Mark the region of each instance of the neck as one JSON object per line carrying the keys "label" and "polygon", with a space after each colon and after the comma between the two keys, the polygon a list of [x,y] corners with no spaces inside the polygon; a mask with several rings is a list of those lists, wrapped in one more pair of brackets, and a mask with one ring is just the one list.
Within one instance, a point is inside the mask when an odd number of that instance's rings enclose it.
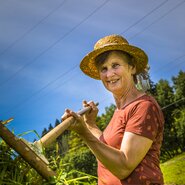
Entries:
{"label": "neck", "polygon": [[128,89],[121,94],[119,95],[115,95],[115,94],[113,95],[114,97],[117,108],[120,109],[124,107],[131,102],[144,94],[144,92],[138,90],[134,87],[133,87],[129,89]]}

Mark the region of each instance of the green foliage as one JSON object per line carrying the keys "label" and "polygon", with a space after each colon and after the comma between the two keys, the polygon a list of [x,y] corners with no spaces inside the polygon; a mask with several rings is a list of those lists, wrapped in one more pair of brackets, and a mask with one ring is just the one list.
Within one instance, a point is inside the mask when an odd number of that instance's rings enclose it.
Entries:
{"label": "green foliage", "polygon": [[53,184],[60,185],[95,185],[97,182],[97,177],[92,175],[87,174],[76,170],[74,170],[71,168],[67,171],[66,172],[66,167],[70,165],[69,164],[65,164],[59,155],[57,158],[52,157],[52,155],[49,159],[50,163],[50,168],[56,171],[57,175],[57,177],[52,178],[50,182],[47,182],[33,169],[20,157],[2,140],[0,140],[0,185],[49,185]]}
{"label": "green foliage", "polygon": [[[54,156],[56,157],[60,155],[63,156],[68,150],[69,149],[68,142],[69,139],[68,138],[70,134],[70,131],[66,130],[67,131],[64,131],[62,135],[57,138],[56,141],[48,146],[47,147],[45,150],[46,156],[48,159],[50,156]],[[43,136],[49,132],[49,131],[53,129],[53,127],[51,123],[48,128],[48,131],[45,127],[44,130],[42,132],[42,136]],[[55,121],[55,128],[59,123],[60,125],[60,121],[57,118]]]}
{"label": "green foliage", "polygon": [[161,79],[156,85],[156,98],[157,100],[161,106],[162,107],[163,107],[173,102],[174,100],[173,88],[170,86],[168,81],[166,80]]}
{"label": "green foliage", "polygon": [[175,108],[177,108],[173,103],[175,100],[175,96],[174,92],[173,87],[170,86],[168,81],[166,80],[161,79],[156,85],[156,93],[155,97],[158,102],[163,109],[163,113],[165,118],[164,132],[164,136],[163,143],[161,150],[161,160],[164,161],[165,161],[171,158],[176,155],[180,152],[182,152],[182,150],[179,146],[180,142],[179,144],[180,139],[178,136],[177,131],[177,127],[174,127],[175,119],[174,113],[177,109]]}
{"label": "green foliage", "polygon": [[156,85],[149,77],[149,81],[150,89],[147,90],[147,93],[151,95],[156,96]]}
{"label": "green foliage", "polygon": [[69,170],[72,169],[96,176],[96,168],[97,166],[96,159],[84,142],[79,136],[79,135],[74,132],[71,132],[69,138],[68,143],[69,145],[69,149],[65,154],[63,158],[63,162],[65,163],[69,163],[70,164],[67,169]]}
{"label": "green foliage", "polygon": [[[177,77],[172,77],[172,80],[174,85],[173,85],[175,92],[175,96],[176,100],[178,100],[184,97],[185,97],[185,72],[181,71],[180,71]],[[184,106],[185,106],[184,104],[180,104]]]}
{"label": "green foliage", "polygon": [[176,131],[177,136],[178,140],[178,144],[181,150],[181,151],[185,151],[185,135],[184,137],[185,133],[185,108],[181,108],[183,109],[176,109],[173,113],[174,120],[173,125],[173,127]]}
{"label": "green foliage", "polygon": [[2,139],[0,142],[0,185],[13,185],[11,184],[18,185],[26,185],[30,184],[34,185],[39,184],[43,184],[45,181],[38,175],[36,171],[31,168],[28,164],[23,161],[23,159],[16,154]]}
{"label": "green foliage", "polygon": [[97,124],[101,130],[104,130],[106,126],[107,126],[111,119],[116,108],[117,107],[113,104],[111,104],[110,107],[106,107],[105,109],[105,113],[104,113],[100,116],[98,116],[96,121],[97,123]]}
{"label": "green foliage", "polygon": [[69,151],[65,156],[62,161],[67,164],[67,163],[69,164],[66,169],[68,171],[70,171],[72,169],[86,173],[90,174],[94,176],[98,175],[96,173],[97,166],[96,159],[90,150],[85,146],[80,146],[75,148],[74,148],[70,150]]}
{"label": "green foliage", "polygon": [[163,173],[164,179],[166,185],[181,185],[185,184],[185,166],[185,153],[182,154],[177,156],[166,162],[162,164],[161,165],[161,169]]}

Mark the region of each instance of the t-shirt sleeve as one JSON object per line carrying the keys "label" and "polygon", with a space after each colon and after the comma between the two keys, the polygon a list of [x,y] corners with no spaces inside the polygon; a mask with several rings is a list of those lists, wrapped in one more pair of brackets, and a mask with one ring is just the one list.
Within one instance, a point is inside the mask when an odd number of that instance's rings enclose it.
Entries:
{"label": "t-shirt sleeve", "polygon": [[159,125],[158,121],[159,116],[158,114],[157,107],[152,102],[148,101],[143,101],[145,102],[141,102],[134,107],[130,113],[125,130],[127,132],[131,132],[142,136],[150,139],[154,141],[155,138],[158,130]]}

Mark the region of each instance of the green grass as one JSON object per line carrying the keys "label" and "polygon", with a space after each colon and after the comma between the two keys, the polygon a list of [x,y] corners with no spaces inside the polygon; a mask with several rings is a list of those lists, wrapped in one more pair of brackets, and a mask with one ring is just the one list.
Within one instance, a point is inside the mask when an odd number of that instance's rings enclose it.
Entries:
{"label": "green grass", "polygon": [[66,172],[66,168],[71,166],[71,164],[63,164],[62,157],[61,159],[58,155],[58,158],[52,157],[50,159],[50,168],[57,172],[57,177],[55,178],[51,178],[53,183],[49,182],[47,182],[33,169],[19,156],[2,140],[0,138],[0,185],[49,185],[53,184],[58,185],[95,185],[97,181],[97,177],[75,170],[71,169],[67,171]]}
{"label": "green grass", "polygon": [[161,164],[161,169],[163,173],[164,179],[166,185],[185,185],[185,153],[183,153],[173,158],[168,161]]}

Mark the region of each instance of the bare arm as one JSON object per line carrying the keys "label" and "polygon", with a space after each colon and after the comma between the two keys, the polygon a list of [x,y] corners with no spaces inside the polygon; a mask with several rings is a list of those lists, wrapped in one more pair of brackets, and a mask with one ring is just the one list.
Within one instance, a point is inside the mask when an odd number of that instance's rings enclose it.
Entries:
{"label": "bare arm", "polygon": [[116,149],[101,142],[96,138],[92,135],[91,134],[90,136],[88,132],[87,133],[82,136],[82,137],[91,150],[99,161],[116,176],[120,179],[123,179],[129,176],[130,174],[137,166],[142,160],[148,151],[151,146],[152,142],[152,140],[146,138],[132,133],[131,132],[127,132],[125,133],[122,141],[121,148],[120,150]]}
{"label": "bare arm", "polygon": [[[95,122],[94,116],[86,117],[82,117],[73,112],[67,109],[66,113],[68,116],[72,116],[76,119],[75,124],[71,125],[70,129],[76,131],[83,139],[94,154],[99,161],[110,171],[116,176],[120,179],[123,179],[129,176],[129,175],[137,166],[142,160],[145,156],[151,146],[153,141],[149,139],[142,136],[140,136],[130,132],[125,132],[122,141],[120,150],[119,150],[107,145],[99,140],[99,138],[102,134],[102,133],[96,125]],[[91,112],[91,116],[92,114],[94,112]],[[95,112],[95,107],[94,110]]]}

